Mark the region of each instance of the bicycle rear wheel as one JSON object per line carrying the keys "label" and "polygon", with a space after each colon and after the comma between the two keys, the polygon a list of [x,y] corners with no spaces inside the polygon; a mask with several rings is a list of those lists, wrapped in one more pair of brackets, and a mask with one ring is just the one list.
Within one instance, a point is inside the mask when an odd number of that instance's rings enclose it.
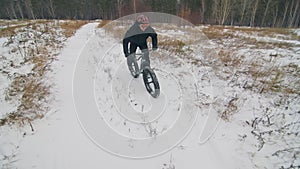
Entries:
{"label": "bicycle rear wheel", "polygon": [[159,96],[160,92],[160,86],[158,82],[158,80],[153,70],[149,68],[145,68],[143,71],[143,78],[145,86],[148,92],[152,97],[157,98]]}

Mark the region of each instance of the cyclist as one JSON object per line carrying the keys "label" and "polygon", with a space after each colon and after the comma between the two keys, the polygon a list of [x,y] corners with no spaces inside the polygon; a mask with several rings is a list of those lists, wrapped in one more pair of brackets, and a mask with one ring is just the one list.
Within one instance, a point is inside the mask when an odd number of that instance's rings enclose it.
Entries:
{"label": "cyclist", "polygon": [[[141,72],[147,66],[151,67],[150,66],[149,52],[147,42],[147,40],[150,36],[152,39],[152,49],[155,50],[157,49],[157,35],[155,31],[150,25],[148,17],[144,15],[139,15],[136,19],[135,23],[128,29],[123,40],[123,51],[127,60],[127,62],[129,69],[133,69],[130,65],[136,58],[135,54],[137,49],[138,46],[143,53],[142,57],[141,64]],[[133,77],[137,78],[139,74],[133,76]],[[130,43],[129,50],[128,52],[128,46]]]}

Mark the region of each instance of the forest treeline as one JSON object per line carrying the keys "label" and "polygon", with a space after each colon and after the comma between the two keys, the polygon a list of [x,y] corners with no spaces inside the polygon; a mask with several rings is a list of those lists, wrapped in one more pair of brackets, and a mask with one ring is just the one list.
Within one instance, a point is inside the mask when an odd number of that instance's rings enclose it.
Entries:
{"label": "forest treeline", "polygon": [[161,12],[176,15],[184,18],[195,24],[208,24],[231,25],[249,26],[270,27],[300,27],[300,0],[70,0],[0,0],[1,11],[0,12],[0,17],[4,19],[116,19],[123,16],[138,12]]}

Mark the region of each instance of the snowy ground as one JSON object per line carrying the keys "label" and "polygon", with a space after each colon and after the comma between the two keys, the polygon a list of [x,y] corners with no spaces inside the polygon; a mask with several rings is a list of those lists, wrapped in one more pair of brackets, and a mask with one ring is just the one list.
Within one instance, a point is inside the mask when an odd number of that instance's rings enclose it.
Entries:
{"label": "snowy ground", "polygon": [[[193,28],[187,27],[181,30],[171,30],[167,27],[156,27],[161,41],[161,50],[154,54],[159,57],[150,59],[161,83],[162,93],[158,100],[153,99],[148,96],[140,78],[132,79],[128,73],[119,38],[113,30],[108,31],[97,27],[99,23],[89,23],[81,28],[75,35],[67,40],[66,45],[58,56],[59,60],[52,63],[53,72],[49,73],[49,78],[57,84],[50,90],[57,100],[50,105],[51,111],[43,118],[32,123],[34,130],[27,124],[22,128],[12,125],[1,126],[0,168],[133,168],[161,168],[165,169],[198,168],[225,169],[250,168],[297,168],[299,164],[299,109],[299,39],[275,33],[271,36],[258,33],[250,33],[232,28],[213,28],[206,26]],[[14,107],[3,101],[1,105],[1,116]],[[5,89],[9,82],[6,78],[0,76],[1,89]],[[202,29],[212,40],[206,40],[202,33],[194,33]],[[2,56],[8,53],[7,48],[1,48]],[[138,114],[120,114],[120,112],[132,112],[133,109]],[[135,159],[131,157],[148,157],[152,158]],[[129,138],[116,136],[115,133]],[[144,123],[153,119],[153,123]],[[116,27],[117,31],[125,28]],[[164,114],[154,114],[161,111]],[[145,117],[145,112],[150,115]],[[269,44],[275,45],[269,48]]]}

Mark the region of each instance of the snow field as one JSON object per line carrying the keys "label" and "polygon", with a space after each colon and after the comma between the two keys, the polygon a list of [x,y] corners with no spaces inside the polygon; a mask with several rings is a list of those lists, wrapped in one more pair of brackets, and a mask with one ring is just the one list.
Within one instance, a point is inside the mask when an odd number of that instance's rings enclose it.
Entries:
{"label": "snow field", "polygon": [[[162,90],[161,96],[156,100],[147,95],[141,78],[132,79],[127,69],[119,39],[102,29],[96,28],[98,23],[91,23],[86,25],[68,40],[65,47],[59,56],[59,60],[53,64],[55,68],[54,75],[57,85],[54,90],[58,101],[54,103],[55,110],[41,120],[33,122],[35,131],[31,132],[30,125],[22,129],[10,128],[6,126],[1,126],[1,168],[97,168],[101,167],[118,168],[200,168],[290,168],[298,166],[299,98],[297,91],[299,64],[298,41],[294,39],[290,40],[274,35],[269,38],[261,37],[251,34],[251,38],[274,45],[273,49],[260,47],[256,50],[255,45],[245,40],[242,42],[235,36],[248,37],[244,32],[232,31],[226,28],[217,33],[234,33],[235,37],[209,40],[202,36],[196,36],[195,32],[209,28],[209,26],[192,28],[169,30],[164,27],[156,27],[162,40],[173,38],[183,42],[183,48],[178,49],[174,44],[151,54],[151,64],[157,74]],[[283,42],[293,44],[287,48],[272,44],[274,41],[279,44]],[[1,86],[9,85],[7,80],[2,78]],[[7,53],[8,48],[0,48],[3,54]],[[1,102],[5,109],[9,108],[8,103]],[[193,31],[191,35],[183,30]],[[138,161],[130,158],[144,158]],[[37,149],[37,145],[47,145]]]}

